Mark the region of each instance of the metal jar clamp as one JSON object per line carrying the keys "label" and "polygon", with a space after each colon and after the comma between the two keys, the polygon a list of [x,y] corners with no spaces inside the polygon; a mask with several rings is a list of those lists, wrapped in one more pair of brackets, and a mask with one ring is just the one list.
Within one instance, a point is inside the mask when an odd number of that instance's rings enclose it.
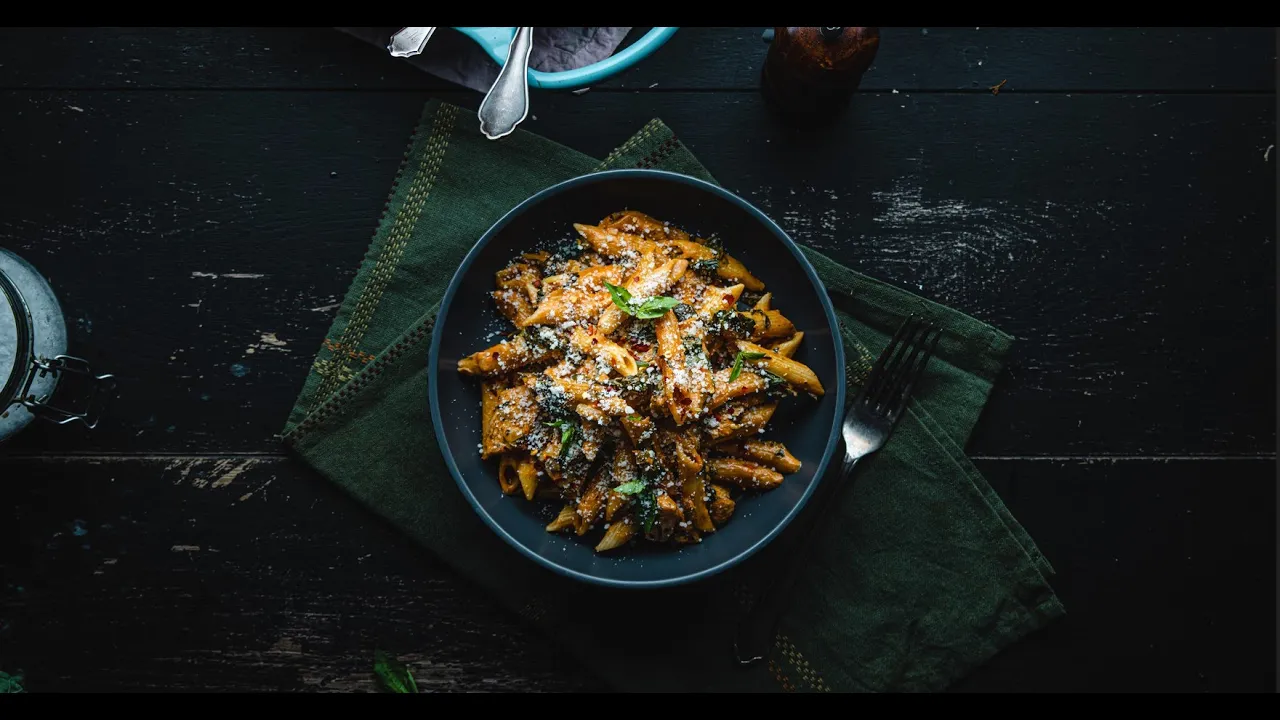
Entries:
{"label": "metal jar clamp", "polygon": [[[0,442],[15,434],[36,417],[61,425],[78,422],[91,429],[97,426],[106,404],[114,394],[116,384],[113,376],[95,374],[86,360],[65,354],[66,340],[65,320],[51,287],[33,267],[11,252],[0,249],[0,313],[12,312],[12,324],[0,338],[0,342],[9,345],[11,359],[6,378],[0,375]],[[76,407],[54,404],[52,397],[67,375],[82,377],[88,386]]]}

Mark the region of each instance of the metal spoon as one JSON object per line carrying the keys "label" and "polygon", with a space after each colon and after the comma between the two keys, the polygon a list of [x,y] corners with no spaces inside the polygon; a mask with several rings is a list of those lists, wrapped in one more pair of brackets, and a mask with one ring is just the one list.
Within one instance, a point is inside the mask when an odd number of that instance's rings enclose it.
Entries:
{"label": "metal spoon", "polygon": [[528,60],[532,47],[532,27],[520,27],[510,44],[506,62],[480,107],[478,113],[482,133],[489,139],[498,139],[511,133],[528,114],[529,104],[527,77]]}
{"label": "metal spoon", "polygon": [[401,58],[416,56],[422,52],[436,29],[435,27],[405,27],[391,37],[387,48],[391,56]]}

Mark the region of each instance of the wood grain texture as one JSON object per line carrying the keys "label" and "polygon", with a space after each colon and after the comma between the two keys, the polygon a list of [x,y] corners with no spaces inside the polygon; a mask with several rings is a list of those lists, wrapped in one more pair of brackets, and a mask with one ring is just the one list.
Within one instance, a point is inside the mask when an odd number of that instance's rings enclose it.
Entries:
{"label": "wood grain texture", "polygon": [[[827,130],[796,132],[776,124],[759,102],[760,28],[685,28],[641,65],[583,94],[534,92],[527,129],[600,157],[655,115],[666,121],[725,185],[761,207],[795,237],[864,272],[959,308],[1018,336],[1015,353],[968,450],[1059,571],[1055,582],[1069,615],[1002,654],[958,685],[956,691],[1275,691],[1275,304],[1275,34],[1273,29],[964,28],[883,28],[883,47],[848,115]],[[73,350],[121,377],[122,396],[95,434],[36,425],[2,448],[0,471],[0,671],[25,670],[32,691],[206,690],[369,691],[374,648],[406,658],[424,690],[593,691],[604,687],[550,642],[280,450],[275,437],[364,251],[423,102],[432,94],[474,110],[480,94],[455,89],[331,28],[3,28],[0,43],[0,246],[17,250],[51,278],[68,314]]]}
{"label": "wood grain texture", "polygon": [[[591,675],[484,595],[292,459],[244,455],[221,457],[100,457],[0,461],[8,499],[0,509],[0,533],[7,551],[0,562],[0,668],[24,668],[32,691],[209,690],[270,691],[371,690],[371,653],[378,646],[407,659],[420,685],[429,690],[601,690]],[[1275,463],[1261,460],[1204,460],[1164,462],[982,461],[980,467],[1059,570],[1055,584],[1068,616],[1014,646],[956,687],[956,691],[1015,690],[1267,691],[1275,688],[1274,575]]]}
{"label": "wood grain texture", "polygon": [[407,660],[423,690],[563,691],[590,688],[592,682],[581,670],[563,671],[569,661],[477,590],[471,589],[380,521],[290,459],[242,456],[226,458],[111,458],[0,465],[9,497],[0,512],[0,535],[5,536],[0,611],[7,630],[0,648],[0,668],[22,667],[33,682],[29,690],[123,691],[132,690],[373,690],[372,655],[378,647]]}
{"label": "wood grain texture", "polygon": [[[1020,338],[1009,374],[999,385],[971,450],[978,455],[1272,454],[1275,447],[1275,173],[1273,96],[992,95],[863,94],[840,126],[798,134],[774,123],[755,94],[664,93],[546,97],[528,128],[599,157],[654,115],[666,121],[726,186],[761,207],[796,238],[866,273],[963,310]],[[365,249],[425,96],[419,93],[99,92],[12,92],[0,94],[0,123],[7,171],[0,180],[0,241],[40,267],[61,295],[71,327],[73,349],[120,377],[122,393],[110,419],[91,436],[40,426],[14,440],[17,450],[61,452],[204,452],[269,451]],[[470,93],[445,97],[475,107]],[[1169,422],[1191,411],[1195,422]]]}
{"label": "wood grain texture", "polygon": [[[1275,92],[1275,35],[1270,28],[892,28],[882,28],[881,51],[863,83],[863,90],[984,91],[1006,79],[1002,92],[1049,91],[1218,91]],[[385,51],[329,28],[7,28],[0,31],[0,88],[81,89],[91,88],[424,89],[441,89],[449,85],[388,56]],[[681,28],[668,43],[635,67],[591,91],[720,89],[755,90],[766,47],[759,27]]]}

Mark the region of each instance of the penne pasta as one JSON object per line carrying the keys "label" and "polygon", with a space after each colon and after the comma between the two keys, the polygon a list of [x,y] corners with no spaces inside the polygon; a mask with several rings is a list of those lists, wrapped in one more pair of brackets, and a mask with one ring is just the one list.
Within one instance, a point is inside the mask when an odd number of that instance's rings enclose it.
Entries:
{"label": "penne pasta", "polygon": [[752,340],[760,341],[790,337],[795,333],[795,328],[791,321],[776,310],[764,310],[752,309],[751,311],[743,313],[754,325],[751,335]]}
{"label": "penne pasta", "polygon": [[776,344],[771,348],[773,352],[783,357],[792,358],[802,342],[804,336],[804,332],[796,332],[792,337],[782,342]]}
{"label": "penne pasta", "polygon": [[657,340],[659,368],[663,378],[663,393],[665,405],[677,427],[700,417],[705,411],[714,391],[714,380],[704,341],[705,330],[697,331],[692,323],[683,323],[677,319],[673,311],[669,311],[658,320],[655,327]]}
{"label": "penne pasta", "polygon": [[541,361],[552,353],[549,349],[528,341],[524,335],[517,335],[508,340],[459,360],[458,365],[459,372],[466,375],[491,377],[519,370],[527,365]]}
{"label": "penne pasta", "polygon": [[727,523],[735,510],[736,504],[727,489],[719,485],[712,484],[713,498],[708,507],[711,521],[718,527]]}
{"label": "penne pasta", "polygon": [[697,530],[707,532],[714,530],[706,505],[703,475],[704,461],[698,449],[700,439],[695,429],[687,429],[666,434],[672,451],[672,464],[676,467],[683,503],[687,512],[681,514],[688,516]]}
{"label": "penne pasta", "polygon": [[481,459],[487,459],[493,455],[499,453],[501,445],[495,440],[496,414],[501,388],[496,382],[487,381],[481,384]]}
{"label": "penne pasta", "polygon": [[738,502],[730,491],[756,492],[775,488],[802,464],[780,443],[759,438],[777,410],[777,398],[798,389],[820,395],[824,389],[811,368],[793,359],[805,337],[775,306],[772,293],[763,292],[749,309],[741,310],[744,292],[762,293],[765,286],[713,238],[706,241],[636,210],[611,213],[597,224],[573,224],[579,239],[573,247],[523,252],[495,274],[491,297],[498,311],[517,331],[501,342],[458,360],[458,374],[480,379],[480,455],[497,464],[499,491],[531,501],[559,502],[560,510],[545,530],[592,538],[597,553],[618,552],[634,541],[677,547],[702,541],[732,519]]}
{"label": "penne pasta", "polygon": [[606,522],[613,522],[619,511],[627,506],[628,502],[627,498],[622,494],[615,492],[611,492],[607,495],[605,510],[605,518]]}
{"label": "penne pasta", "polygon": [[752,372],[740,372],[737,378],[730,380],[732,371],[729,367],[716,372],[715,383],[715,391],[710,402],[710,409],[715,409],[734,399],[760,392],[767,388],[768,382],[761,376]]}
{"label": "penne pasta", "polygon": [[679,524],[684,522],[684,514],[674,499],[669,494],[662,494],[657,496],[655,503],[657,517],[648,534],[654,542],[668,542],[676,531]]}
{"label": "penne pasta", "polygon": [[634,258],[658,252],[656,245],[639,236],[616,229],[582,224],[574,224],[574,228],[593,250],[608,258],[615,259],[629,257]]}
{"label": "penne pasta", "polygon": [[720,483],[732,486],[742,490],[765,490],[774,488],[784,480],[782,474],[761,464],[735,458],[713,458],[708,463],[709,470],[713,478]]}
{"label": "penne pasta", "polygon": [[601,228],[612,229],[640,236],[648,240],[660,240],[664,241],[679,240],[690,240],[689,235],[683,230],[673,226],[669,223],[659,221],[643,213],[632,210],[628,210],[611,214],[600,223]]}
{"label": "penne pasta", "polygon": [[730,456],[734,456],[767,466],[782,473],[790,474],[798,471],[801,467],[800,461],[793,456],[782,443],[774,441],[748,439],[738,442],[721,444],[716,447],[716,451]]}
{"label": "penne pasta", "polygon": [[499,464],[499,483],[501,489],[504,494],[511,495],[518,493],[522,490],[519,473],[519,459],[513,454],[504,454],[501,458]]}
{"label": "penne pasta", "polygon": [[743,284],[749,290],[755,292],[762,291],[765,287],[764,283],[750,273],[742,263],[727,254],[722,254],[718,262],[716,273],[721,279]]}
{"label": "penne pasta", "polygon": [[819,396],[824,394],[823,386],[813,371],[809,367],[790,358],[785,357],[763,347],[747,341],[738,341],[738,347],[741,352],[748,353],[756,353],[764,356],[757,365],[782,378],[792,385],[798,388]]}
{"label": "penne pasta", "polygon": [[574,527],[577,516],[573,505],[565,505],[558,514],[556,518],[550,523],[545,528],[547,532],[557,532]]}
{"label": "penne pasta", "polygon": [[621,281],[624,271],[621,266],[609,265],[589,268],[563,277],[544,294],[543,298],[524,320],[519,327],[550,324],[555,325],[583,320],[594,319],[611,301],[606,291],[606,284],[615,284]]}
{"label": "penne pasta", "polygon": [[606,425],[611,421],[611,416],[596,406],[586,403],[578,403],[575,407],[575,412],[585,420],[597,425]]}
{"label": "penne pasta", "polygon": [[617,455],[611,468],[602,469],[578,500],[575,510],[575,526],[577,535],[582,536],[597,524],[604,515],[609,491],[608,480],[617,475]]}
{"label": "penne pasta", "polygon": [[623,429],[633,446],[642,447],[648,444],[654,431],[654,424],[651,418],[641,414],[627,414],[621,420]]}
{"label": "penne pasta", "polygon": [[707,245],[687,239],[673,239],[668,242],[674,249],[677,256],[692,261],[707,261],[716,260],[719,254],[715,249]]}
{"label": "penne pasta", "polygon": [[738,284],[728,287],[717,287],[711,286],[706,288],[697,306],[698,315],[713,316],[718,312],[725,310],[730,310],[735,306],[745,289],[745,285]]}
{"label": "penne pasta", "polygon": [[635,211],[625,211],[614,214],[602,221],[599,229],[615,231],[661,244],[675,247],[680,257],[692,260],[718,260],[716,274],[719,278],[740,282],[753,291],[763,290],[765,284],[750,274],[741,262],[705,243],[694,240],[687,232]]}
{"label": "penne pasta", "polygon": [[668,294],[677,299],[683,304],[698,308],[701,304],[709,285],[702,277],[695,273],[686,272],[671,288]]}
{"label": "penne pasta", "polygon": [[526,500],[533,501],[538,484],[537,471],[533,461],[530,457],[521,455],[516,464],[516,471],[518,479]]}
{"label": "penne pasta", "polygon": [[571,340],[576,348],[582,353],[595,356],[621,375],[629,377],[635,375],[639,369],[636,359],[627,350],[599,332],[593,327],[589,329],[579,326],[574,326],[571,332]]}
{"label": "penne pasta", "polygon": [[499,311],[511,322],[518,327],[523,325],[524,321],[533,311],[538,301],[541,278],[537,267],[527,263],[514,263],[496,274],[496,283],[498,288],[492,294]]}
{"label": "penne pasta", "polygon": [[499,390],[492,423],[491,446],[494,452],[504,452],[518,447],[522,441],[536,426],[537,408],[533,392],[525,386],[518,385]]}
{"label": "penne pasta", "polygon": [[602,539],[594,548],[596,552],[606,552],[625,545],[635,534],[636,526],[630,522],[630,517],[621,521],[609,524]]}
{"label": "penne pasta", "polygon": [[711,416],[714,422],[708,423],[706,431],[707,443],[713,445],[733,439],[753,436],[763,431],[776,409],[776,403],[748,404],[752,398],[748,397],[726,406]]}

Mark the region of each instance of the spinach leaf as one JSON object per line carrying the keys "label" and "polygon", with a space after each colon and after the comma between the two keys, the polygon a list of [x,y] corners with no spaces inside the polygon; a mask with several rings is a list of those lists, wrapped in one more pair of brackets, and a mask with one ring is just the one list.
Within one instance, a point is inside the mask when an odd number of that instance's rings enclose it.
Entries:
{"label": "spinach leaf", "polygon": [[635,499],[635,507],[638,521],[641,525],[646,533],[650,531],[656,520],[658,512],[656,494],[653,489],[650,488],[638,494]]}
{"label": "spinach leaf", "polygon": [[657,518],[658,512],[655,484],[648,476],[643,476],[615,487],[614,491],[624,495],[631,495],[637,521],[646,533],[651,530]]}
{"label": "spinach leaf", "polygon": [[577,438],[577,425],[570,421],[566,420],[559,420],[543,424],[547,426],[561,430],[561,447],[558,455],[562,459],[566,458],[570,452],[572,447],[578,443],[574,442]]}

